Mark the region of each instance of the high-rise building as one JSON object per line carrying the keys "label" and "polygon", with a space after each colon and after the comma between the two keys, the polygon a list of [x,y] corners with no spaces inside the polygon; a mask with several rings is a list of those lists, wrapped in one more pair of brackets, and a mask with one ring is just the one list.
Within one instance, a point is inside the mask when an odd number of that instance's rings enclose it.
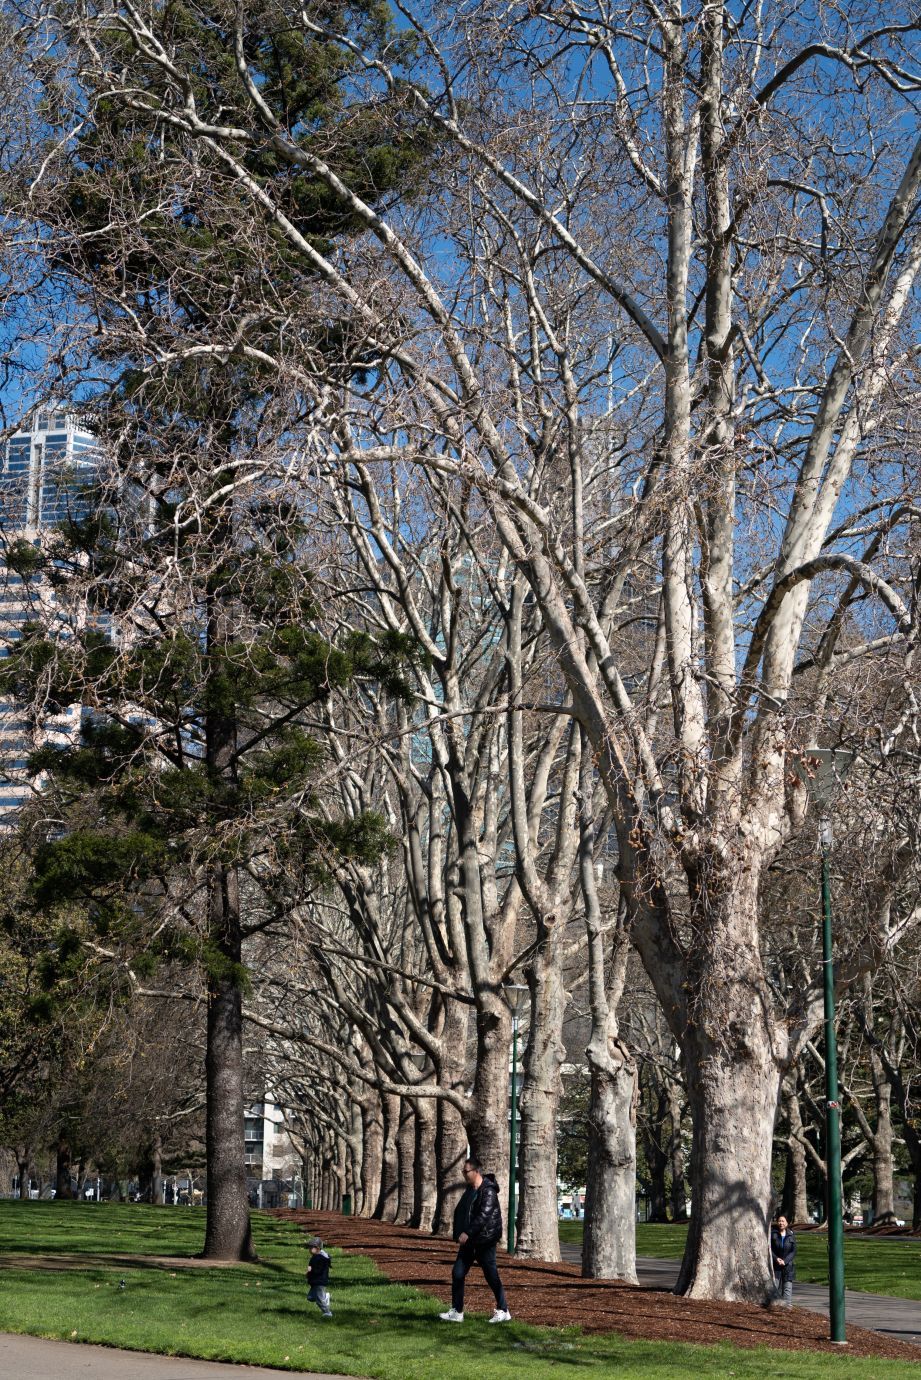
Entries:
{"label": "high-rise building", "polygon": [[[55,599],[46,581],[39,579],[25,580],[7,565],[4,555],[12,543],[25,540],[39,545],[44,535],[69,517],[85,516],[91,502],[90,489],[99,468],[94,437],[77,416],[51,408],[36,414],[31,426],[15,433],[8,442],[0,475],[0,656],[7,655],[27,622],[47,615]],[[74,706],[39,726],[29,720],[24,707],[9,700],[0,700],[0,828],[11,823],[16,810],[30,797],[33,787],[27,768],[27,757],[39,739],[73,733],[80,722],[80,706]]]}

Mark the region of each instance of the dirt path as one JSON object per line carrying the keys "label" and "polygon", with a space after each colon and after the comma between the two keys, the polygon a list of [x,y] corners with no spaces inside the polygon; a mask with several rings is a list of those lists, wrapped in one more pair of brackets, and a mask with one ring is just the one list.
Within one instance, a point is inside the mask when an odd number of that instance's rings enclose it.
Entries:
{"label": "dirt path", "polygon": [[[660,1288],[631,1286],[609,1281],[582,1280],[577,1265],[518,1260],[499,1252],[499,1265],[513,1317],[540,1326],[580,1325],[588,1332],[615,1332],[627,1338],[692,1342],[709,1345],[723,1343],[749,1348],[761,1346],[842,1354],[827,1339],[827,1320],[805,1309],[780,1312],[744,1304],[716,1303],[680,1298]],[[307,1232],[319,1234],[332,1245],[371,1257],[388,1279],[405,1283],[449,1302],[451,1267],[457,1250],[451,1243],[410,1229],[368,1220],[314,1212],[278,1210],[277,1215],[299,1222]],[[848,1354],[919,1362],[918,1348],[859,1327],[848,1327]],[[467,1281],[467,1306],[472,1312],[491,1313],[494,1300],[475,1267]]]}
{"label": "dirt path", "polygon": [[[848,1321],[897,1340],[912,1343],[921,1349],[921,1302],[855,1290],[847,1290],[845,1313]],[[677,1280],[680,1263],[677,1259],[638,1257],[637,1270],[641,1285],[671,1290]],[[828,1287],[796,1281],[794,1288],[794,1305],[827,1316],[829,1310]],[[576,1264],[582,1259],[579,1246],[564,1244],[561,1249],[565,1260]],[[916,1359],[921,1360],[921,1351]]]}
{"label": "dirt path", "polygon": [[[171,1357],[98,1346],[0,1333],[0,1376],[5,1380],[291,1380],[292,1371]],[[322,1375],[299,1372],[300,1380],[342,1380],[341,1376]]]}

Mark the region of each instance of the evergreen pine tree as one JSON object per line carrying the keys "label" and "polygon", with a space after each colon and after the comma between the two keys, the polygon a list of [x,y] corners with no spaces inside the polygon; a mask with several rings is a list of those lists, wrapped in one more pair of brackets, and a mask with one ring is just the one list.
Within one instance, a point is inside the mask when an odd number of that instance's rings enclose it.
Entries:
{"label": "evergreen pine tree", "polygon": [[[10,552],[10,569],[55,588],[55,621],[70,617],[68,637],[39,624],[28,630],[2,671],[6,687],[33,702],[38,718],[73,702],[93,707],[78,744],[46,744],[34,757],[61,825],[37,854],[33,892],[37,906],[81,903],[97,934],[116,934],[137,966],[185,953],[203,965],[208,987],[207,1095],[208,1257],[248,1259],[252,1254],[243,1160],[242,1004],[247,904],[281,915],[299,888],[321,873],[326,850],[373,852],[383,841],[379,820],[325,821],[310,789],[320,750],[306,723],[317,702],[365,675],[401,686],[400,667],[410,650],[399,639],[331,644],[314,629],[308,530],[303,498],[283,474],[299,428],[338,377],[369,367],[366,349],[282,239],[223,177],[220,156],[206,141],[187,144],[168,121],[171,104],[193,102],[202,120],[252,127],[254,89],[262,112],[261,137],[240,139],[240,156],[253,180],[269,184],[304,237],[325,248],[359,229],[330,188],[281,155],[273,126],[340,169],[371,203],[410,193],[430,151],[397,96],[370,100],[347,53],[294,23],[287,0],[158,0],[147,9],[150,45],[138,53],[113,15],[92,25],[95,48],[80,96],[87,114],[79,137],[46,175],[30,204],[45,218],[50,263],[99,322],[98,356],[114,382],[94,408],[107,468],[92,518],[70,523],[39,548],[22,542]],[[366,50],[408,42],[392,30],[388,5],[368,0],[346,8],[355,37]],[[298,383],[283,394],[273,367],[295,322]],[[45,108],[50,124],[74,100],[71,84],[46,80]],[[105,65],[131,70],[120,97],[91,85]],[[341,22],[345,6],[319,4],[316,17]]]}

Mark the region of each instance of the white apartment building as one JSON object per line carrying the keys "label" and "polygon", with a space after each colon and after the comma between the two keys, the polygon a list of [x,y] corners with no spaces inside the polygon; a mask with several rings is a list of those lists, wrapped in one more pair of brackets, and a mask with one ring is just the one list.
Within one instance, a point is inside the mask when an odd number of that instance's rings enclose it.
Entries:
{"label": "white apartment building", "polygon": [[[22,626],[53,601],[53,594],[43,580],[26,580],[5,565],[4,552],[11,542],[24,539],[37,544],[43,534],[71,516],[86,516],[90,500],[88,489],[98,472],[98,454],[93,436],[76,415],[58,410],[47,410],[36,413],[30,426],[16,431],[7,444],[0,471],[0,657],[22,636]],[[34,785],[27,772],[27,755],[37,744],[36,726],[28,721],[21,706],[12,701],[0,701],[0,825],[11,823],[17,809],[29,798]],[[74,706],[41,726],[41,737],[73,734],[80,721],[80,706]]]}

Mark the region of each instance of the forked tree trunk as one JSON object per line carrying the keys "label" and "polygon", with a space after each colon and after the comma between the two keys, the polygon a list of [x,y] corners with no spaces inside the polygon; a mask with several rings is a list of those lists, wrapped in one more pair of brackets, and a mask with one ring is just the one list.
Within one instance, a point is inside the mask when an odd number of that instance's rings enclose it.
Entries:
{"label": "forked tree trunk", "polygon": [[400,1098],[392,1094],[383,1094],[381,1098],[383,1117],[382,1165],[378,1198],[373,1216],[379,1220],[390,1222],[395,1220],[399,1204],[399,1174],[397,1141],[400,1113]]}
{"label": "forked tree trunk", "polygon": [[430,1231],[434,1217],[437,1192],[436,1187],[435,1134],[437,1111],[432,1098],[419,1098],[416,1103],[414,1160],[413,1167],[414,1191],[414,1203],[409,1225],[424,1231]]}
{"label": "forked tree trunk", "polygon": [[382,1112],[378,1095],[372,1091],[362,1102],[361,1109],[363,1140],[361,1171],[362,1194],[361,1215],[371,1217],[374,1213],[380,1197],[383,1160],[383,1141],[384,1133]]}
{"label": "forked tree trunk", "polygon": [[400,1113],[397,1134],[398,1201],[395,1219],[399,1224],[410,1224],[414,1213],[416,1181],[414,1169],[416,1149],[416,1119],[412,1104],[409,1099],[400,1098]]}
{"label": "forked tree trunk", "polygon": [[522,1257],[555,1261],[561,1260],[558,1223],[557,1154],[557,1121],[561,1090],[561,1070],[565,1052],[562,1036],[565,1000],[556,928],[546,935],[538,956],[528,967],[527,977],[531,1001],[531,1015],[520,1101],[520,1136],[518,1150],[518,1224],[516,1253]]}

